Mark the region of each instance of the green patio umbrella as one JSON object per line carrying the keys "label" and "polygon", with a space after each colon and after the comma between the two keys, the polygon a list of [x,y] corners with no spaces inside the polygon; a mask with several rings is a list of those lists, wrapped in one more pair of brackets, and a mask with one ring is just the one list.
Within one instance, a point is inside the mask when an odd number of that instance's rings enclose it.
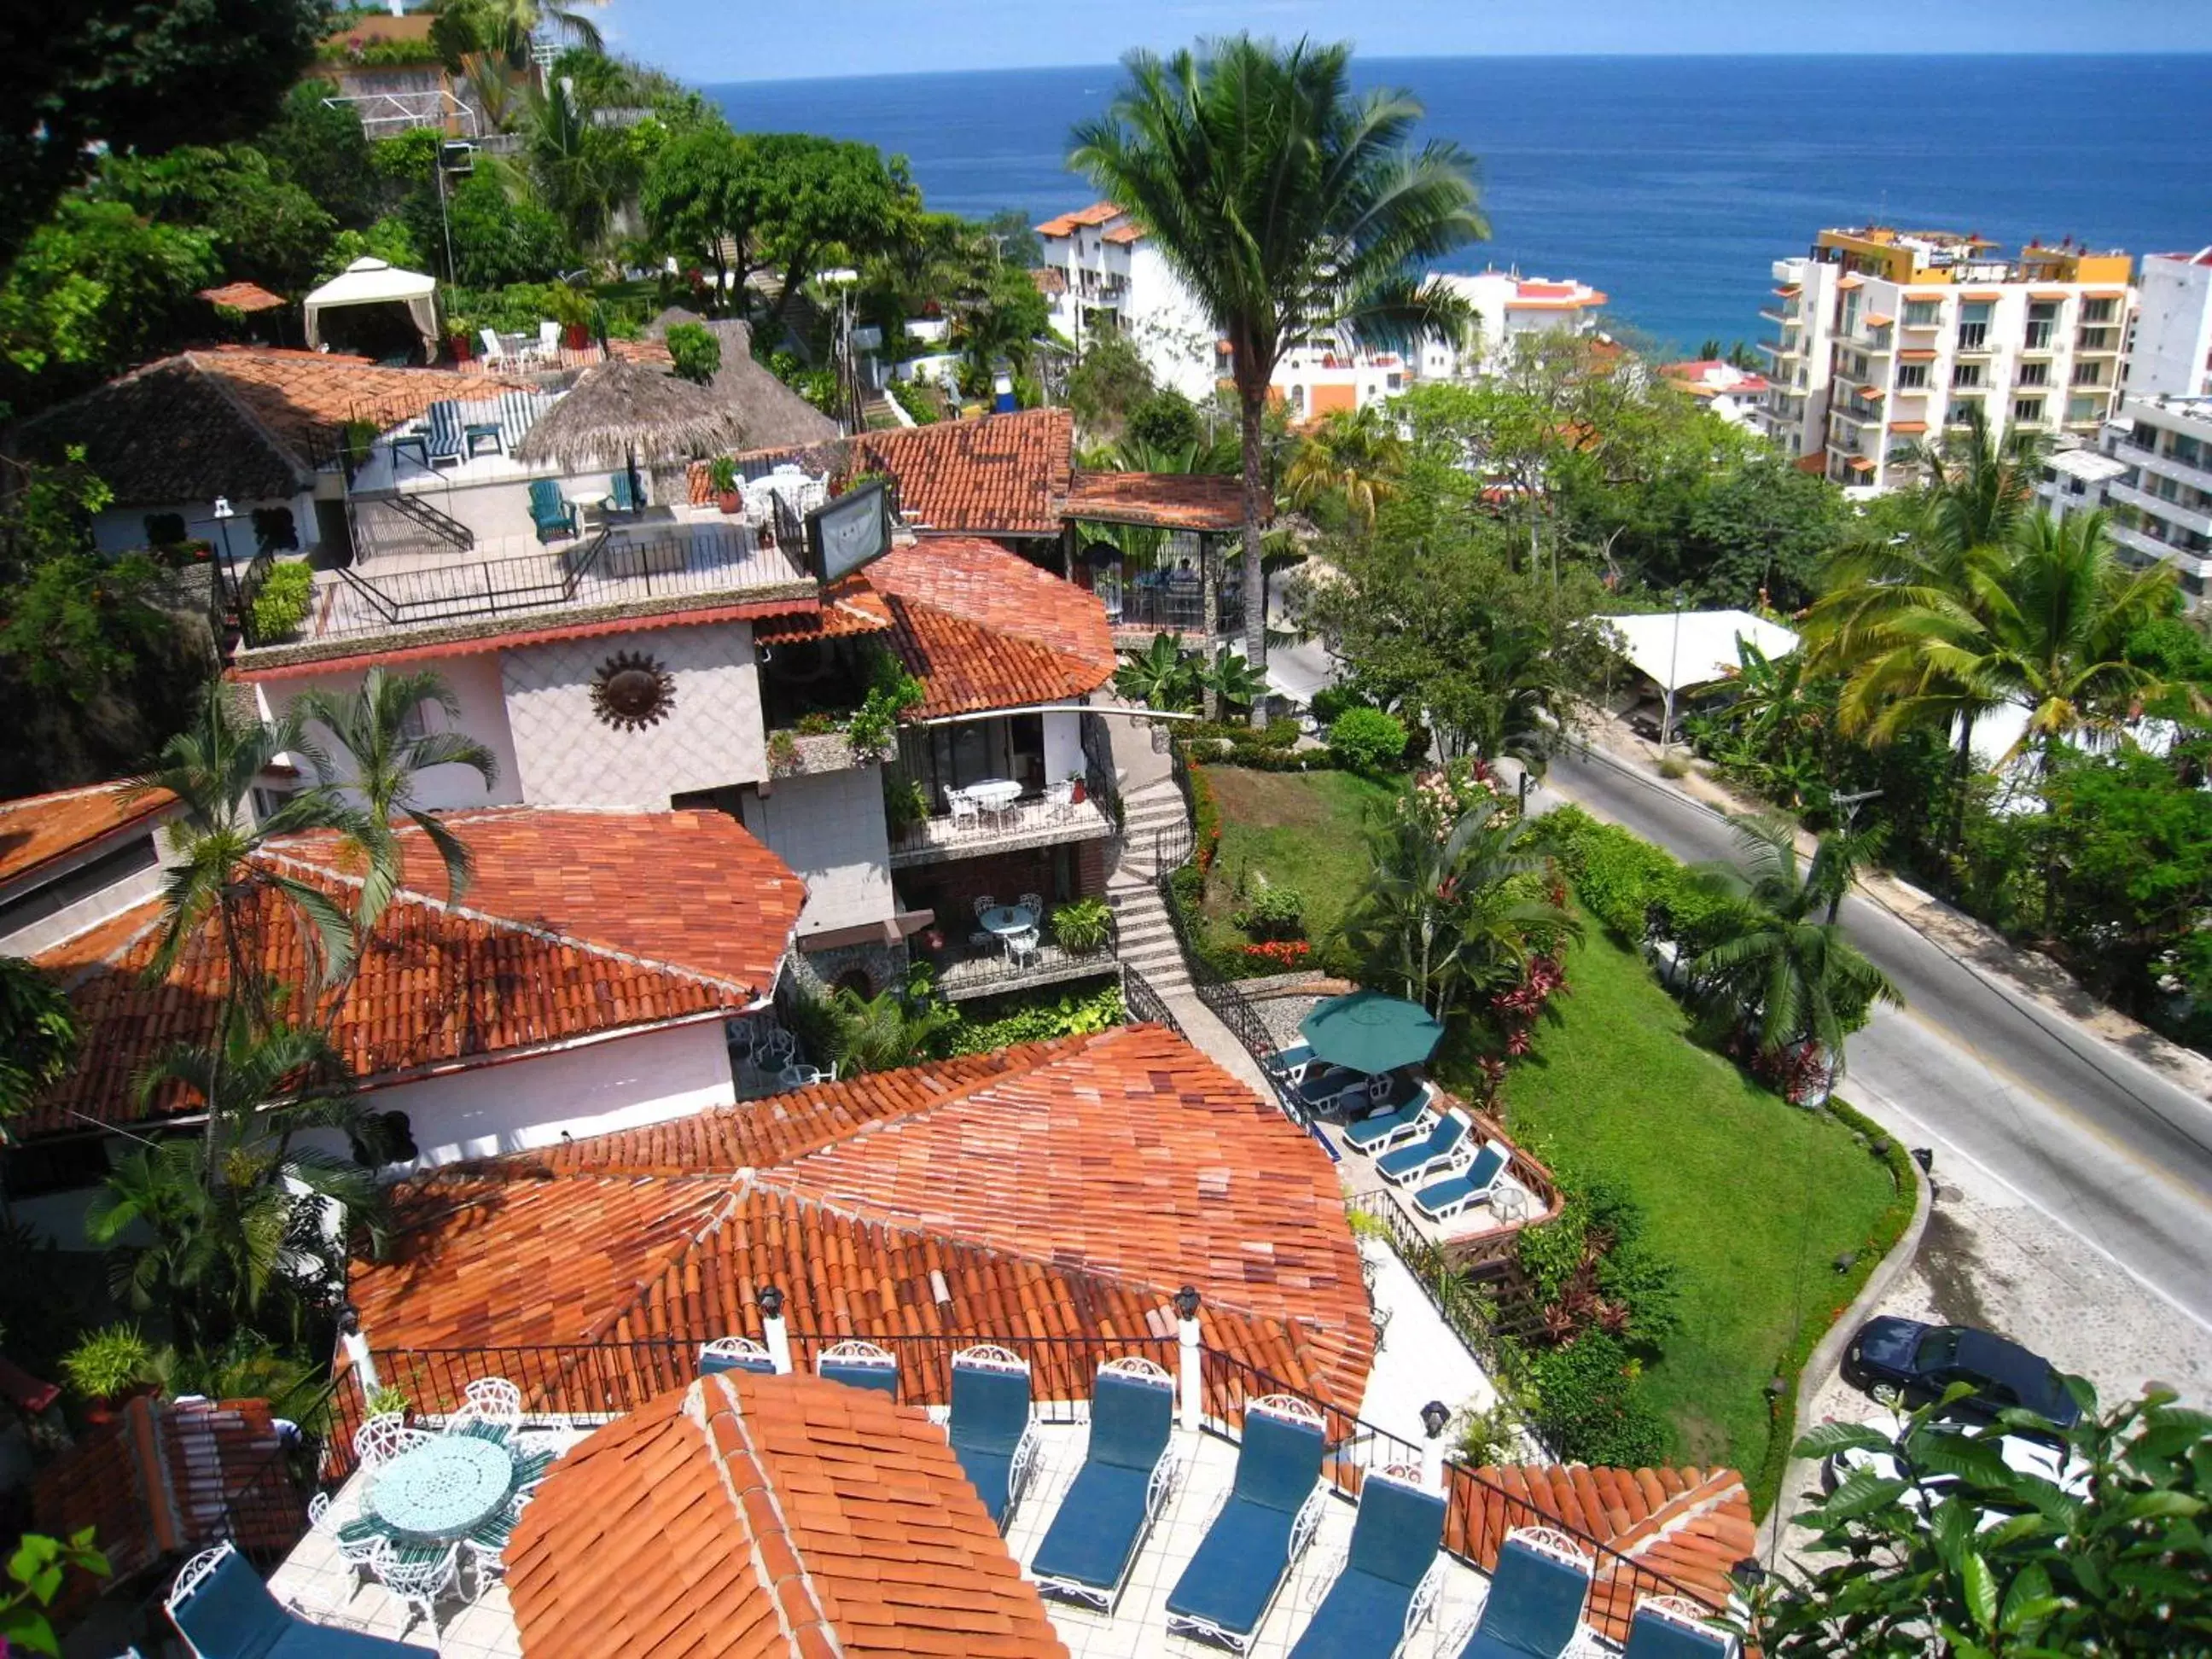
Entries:
{"label": "green patio umbrella", "polygon": [[1421,1062],[1431,1055],[1443,1034],[1443,1024],[1416,1003],[1364,988],[1321,1003],[1300,1024],[1301,1034],[1320,1060],[1372,1075]]}

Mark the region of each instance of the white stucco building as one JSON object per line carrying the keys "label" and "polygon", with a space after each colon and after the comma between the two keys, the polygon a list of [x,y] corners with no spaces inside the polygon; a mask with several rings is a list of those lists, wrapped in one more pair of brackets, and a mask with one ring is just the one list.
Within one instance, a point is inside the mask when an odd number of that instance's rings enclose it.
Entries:
{"label": "white stucco building", "polygon": [[1153,241],[1114,204],[1101,202],[1036,225],[1044,268],[1060,273],[1060,291],[1051,295],[1053,327],[1073,342],[1079,354],[1101,331],[1125,333],[1135,342],[1157,381],[1197,402],[1210,395],[1224,369],[1216,349],[1217,330]]}
{"label": "white stucco building", "polygon": [[2136,299],[2128,254],[2032,245],[2007,258],[1990,242],[1969,235],[1875,228],[1822,230],[1808,255],[1774,264],[1777,304],[1762,313],[1777,331],[1759,344],[1773,365],[1759,426],[1790,453],[1840,484],[1878,488],[1914,481],[1917,446],[1981,409],[1993,427],[2093,437],[2116,404]]}
{"label": "white stucco building", "polygon": [[2129,397],[2168,396],[2191,398],[2212,394],[2212,246],[2191,253],[2146,254],[2139,272],[2137,315],[2125,380]]}

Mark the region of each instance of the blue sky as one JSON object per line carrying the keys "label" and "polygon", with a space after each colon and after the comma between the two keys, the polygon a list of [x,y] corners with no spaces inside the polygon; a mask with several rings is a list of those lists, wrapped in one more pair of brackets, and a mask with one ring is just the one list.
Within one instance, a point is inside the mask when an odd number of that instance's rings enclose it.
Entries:
{"label": "blue sky", "polygon": [[600,19],[617,46],[696,83],[1109,62],[1133,46],[1173,46],[1203,34],[1235,31],[1352,39],[1363,52],[1380,56],[1574,53],[2212,52],[2212,0],[805,0],[795,6],[763,5],[757,0],[611,0]]}

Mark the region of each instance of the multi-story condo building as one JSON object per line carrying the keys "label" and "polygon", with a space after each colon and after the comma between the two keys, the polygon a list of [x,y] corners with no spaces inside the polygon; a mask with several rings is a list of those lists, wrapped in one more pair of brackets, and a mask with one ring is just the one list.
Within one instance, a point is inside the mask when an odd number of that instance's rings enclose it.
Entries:
{"label": "multi-story condo building", "polygon": [[[1103,331],[1126,332],[1134,340],[1157,380],[1196,399],[1207,395],[1229,374],[1228,351],[1200,305],[1142,229],[1115,204],[1102,202],[1037,225],[1054,328],[1081,347]],[[1396,395],[1415,381],[1482,374],[1519,337],[1544,333],[1592,334],[1607,295],[1580,281],[1524,278],[1517,271],[1443,275],[1439,279],[1468,302],[1476,319],[1468,342],[1426,341],[1410,353],[1364,349],[1328,336],[1301,343],[1285,352],[1271,380],[1272,390],[1299,419],[1350,410]]]}
{"label": "multi-story condo building", "polygon": [[1778,331],[1761,343],[1773,367],[1760,427],[1805,465],[1842,484],[1882,488],[1913,481],[1921,443],[1981,411],[1995,424],[2050,434],[2094,434],[2115,406],[2136,297],[2126,253],[2031,244],[2008,259],[1991,243],[1972,235],[1873,228],[1822,230],[1807,256],[1775,262],[1776,305],[1761,313]]}
{"label": "multi-story condo building", "polygon": [[2212,246],[2196,252],[2145,255],[2139,276],[2137,314],[2124,387],[2130,398],[2160,394],[2183,398],[2212,396]]}
{"label": "multi-story condo building", "polygon": [[2111,538],[2130,562],[2145,564],[2160,559],[2173,564],[2192,605],[2203,605],[2212,574],[2212,395],[2130,397],[2104,435],[2103,452],[2121,469],[2101,485]]}

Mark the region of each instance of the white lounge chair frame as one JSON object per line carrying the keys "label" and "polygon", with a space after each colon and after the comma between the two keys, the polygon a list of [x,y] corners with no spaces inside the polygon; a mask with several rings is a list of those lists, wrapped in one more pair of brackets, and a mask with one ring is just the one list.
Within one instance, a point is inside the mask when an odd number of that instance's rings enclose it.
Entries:
{"label": "white lounge chair frame", "polygon": [[896,1373],[897,1360],[890,1352],[875,1344],[862,1340],[848,1339],[836,1343],[818,1354],[816,1364],[817,1375],[824,1365],[837,1364],[858,1368],[879,1369]]}
{"label": "white lounge chair frame", "polygon": [[1464,1130],[1458,1142],[1450,1152],[1401,1173],[1382,1170],[1378,1154],[1377,1172],[1385,1181],[1410,1191],[1419,1183],[1458,1173],[1472,1163],[1476,1154],[1474,1121],[1463,1111],[1455,1107],[1443,1113],[1438,1122],[1457,1119]]}
{"label": "white lounge chair frame", "polygon": [[[1396,1656],[1431,1614],[1443,1587],[1445,1553],[1441,1546],[1416,1586],[1407,1610],[1398,1644],[1392,1651]],[[1308,1588],[1305,1601],[1309,1608],[1317,1608],[1344,1570],[1349,1557],[1349,1539],[1334,1548]],[[1430,1490],[1424,1470],[1416,1466],[1394,1463],[1370,1472],[1368,1481],[1383,1478],[1424,1491]],[[1443,1653],[1457,1654],[1459,1643],[1448,1643],[1437,1650]]]}
{"label": "white lounge chair frame", "polygon": [[1723,1640],[1725,1654],[1738,1656],[1741,1651],[1740,1641],[1733,1632],[1716,1629],[1711,1622],[1717,1615],[1716,1610],[1680,1595],[1656,1594],[1645,1596],[1638,1601],[1633,1613],[1648,1613],[1703,1636],[1718,1636]]}
{"label": "white lounge chair frame", "polygon": [[741,1361],[767,1361],[773,1364],[773,1358],[767,1347],[757,1340],[740,1335],[730,1335],[713,1339],[702,1344],[698,1357],[702,1364],[708,1358],[719,1358]]}
{"label": "white lounge chair frame", "polygon": [[1487,1186],[1471,1191],[1445,1206],[1432,1209],[1420,1201],[1420,1188],[1412,1188],[1411,1198],[1416,1210],[1429,1219],[1440,1222],[1456,1218],[1462,1211],[1478,1203],[1486,1202],[1510,1171],[1511,1149],[1493,1138],[1486,1140],[1478,1152],[1437,1179],[1440,1182],[1457,1178],[1473,1166],[1483,1151],[1494,1151],[1500,1155],[1500,1161]]}

